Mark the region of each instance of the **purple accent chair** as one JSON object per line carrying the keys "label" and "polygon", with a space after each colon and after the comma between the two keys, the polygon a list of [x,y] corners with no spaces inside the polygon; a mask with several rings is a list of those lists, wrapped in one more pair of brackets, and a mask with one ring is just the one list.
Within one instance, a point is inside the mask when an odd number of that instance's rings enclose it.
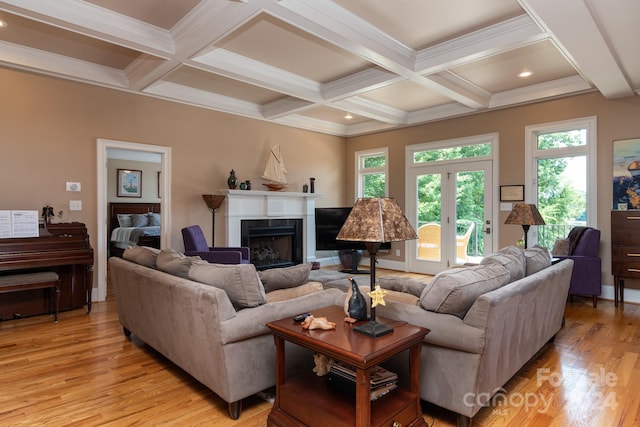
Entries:
{"label": "purple accent chair", "polygon": [[[596,308],[598,296],[601,295],[601,260],[599,256],[600,230],[588,227],[586,227],[576,242],[570,241],[570,251],[568,256],[556,256],[556,258],[563,259],[572,259],[574,263],[569,291],[569,295],[583,295],[592,296],[593,300],[593,307]],[[569,235],[569,239],[571,237],[574,230]]]}
{"label": "purple accent chair", "polygon": [[201,227],[197,224],[181,229],[185,248],[185,255],[190,256],[199,256],[203,259],[211,263],[224,264],[250,264],[250,252],[248,247],[209,247]]}

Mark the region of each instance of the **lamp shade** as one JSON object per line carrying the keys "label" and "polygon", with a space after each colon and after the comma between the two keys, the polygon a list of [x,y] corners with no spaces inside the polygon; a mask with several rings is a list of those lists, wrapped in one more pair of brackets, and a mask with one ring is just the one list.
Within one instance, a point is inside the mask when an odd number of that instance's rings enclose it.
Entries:
{"label": "lamp shade", "polygon": [[222,195],[216,195],[206,194],[202,196],[209,209],[215,210],[216,209],[220,207],[226,196]]}
{"label": "lamp shade", "polygon": [[338,240],[385,243],[390,242],[417,239],[417,235],[394,198],[358,198],[336,238]]}
{"label": "lamp shade", "polygon": [[509,215],[505,221],[505,224],[526,225],[545,225],[545,222],[535,204],[518,203],[514,205]]}

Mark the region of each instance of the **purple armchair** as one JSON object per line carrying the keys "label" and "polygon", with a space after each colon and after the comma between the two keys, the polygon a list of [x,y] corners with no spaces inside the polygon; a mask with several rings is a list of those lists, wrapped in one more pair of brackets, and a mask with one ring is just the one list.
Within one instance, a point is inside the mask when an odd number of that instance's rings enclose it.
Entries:
{"label": "purple armchair", "polygon": [[569,232],[569,255],[553,255],[557,258],[562,259],[568,258],[574,260],[574,265],[570,284],[569,295],[588,295],[593,297],[593,307],[597,308],[597,298],[601,293],[601,260],[599,256],[600,230],[588,227],[576,227]]}
{"label": "purple armchair", "polygon": [[211,263],[224,264],[250,264],[250,252],[248,247],[209,247],[203,232],[199,225],[194,225],[181,229],[185,248],[185,255],[190,256],[199,256],[203,259]]}

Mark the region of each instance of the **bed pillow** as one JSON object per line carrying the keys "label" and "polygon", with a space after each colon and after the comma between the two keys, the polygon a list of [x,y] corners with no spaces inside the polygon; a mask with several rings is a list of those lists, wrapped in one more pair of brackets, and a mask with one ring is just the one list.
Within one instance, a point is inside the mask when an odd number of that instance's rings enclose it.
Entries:
{"label": "bed pillow", "polygon": [[147,214],[133,214],[132,216],[131,214],[132,226],[135,227],[145,227],[149,225],[149,218]]}
{"label": "bed pillow", "polygon": [[130,247],[124,250],[123,255],[123,259],[133,262],[140,265],[155,269],[156,267],[156,261],[160,250],[154,248],[142,246],[133,246],[135,247]]}
{"label": "bed pillow", "polygon": [[132,227],[132,221],[131,214],[117,214],[118,223],[120,227]]}
{"label": "bed pillow", "polygon": [[435,277],[424,289],[420,298],[420,305],[426,310],[441,313],[451,314],[463,318],[477,298],[483,294],[499,288],[510,281],[510,270],[499,264],[488,264],[462,268],[455,268],[438,273]]}
{"label": "bed pillow", "polygon": [[161,219],[160,214],[156,213],[149,213],[148,216],[148,225],[151,226],[160,226],[161,224]]}
{"label": "bed pillow", "polygon": [[162,249],[158,255],[156,261],[156,266],[158,270],[183,278],[189,278],[189,270],[193,262],[202,259],[198,256],[191,256],[189,257],[173,249]]}
{"label": "bed pillow", "polygon": [[266,301],[265,291],[254,265],[252,264],[214,264],[203,261],[201,262],[197,261],[192,263],[189,273],[189,279],[195,281],[222,289],[226,292],[229,299],[236,309],[255,307],[264,304]]}
{"label": "bed pillow", "polygon": [[260,271],[259,276],[266,292],[270,292],[279,289],[284,289],[299,286],[307,282],[311,269],[311,263],[303,263],[290,267],[276,268]]}

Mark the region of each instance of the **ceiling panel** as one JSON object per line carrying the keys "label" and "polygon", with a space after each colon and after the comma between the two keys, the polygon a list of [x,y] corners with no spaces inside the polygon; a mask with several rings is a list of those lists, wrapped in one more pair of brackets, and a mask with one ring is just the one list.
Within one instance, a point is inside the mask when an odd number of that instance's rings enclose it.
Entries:
{"label": "ceiling panel", "polygon": [[239,28],[217,45],[232,52],[248,57],[289,72],[321,83],[329,82],[370,67],[369,63],[337,47],[266,14],[261,14]]}
{"label": "ceiling panel", "polygon": [[424,87],[409,81],[404,81],[399,83],[394,84],[378,89],[370,91],[363,95],[364,98],[395,108],[409,112],[428,108],[452,102],[449,98],[429,90]]}
{"label": "ceiling panel", "polygon": [[[497,93],[554,80],[576,75],[577,71],[559,52],[550,41],[543,41],[518,49],[473,62],[457,67],[452,68],[451,71],[487,91]],[[527,71],[532,73],[529,77],[523,78],[517,75]]]}
{"label": "ceiling panel", "polygon": [[202,0],[84,0],[87,2],[142,21],[166,29],[171,29],[174,25],[194,8]]}

